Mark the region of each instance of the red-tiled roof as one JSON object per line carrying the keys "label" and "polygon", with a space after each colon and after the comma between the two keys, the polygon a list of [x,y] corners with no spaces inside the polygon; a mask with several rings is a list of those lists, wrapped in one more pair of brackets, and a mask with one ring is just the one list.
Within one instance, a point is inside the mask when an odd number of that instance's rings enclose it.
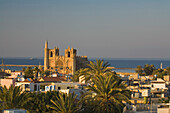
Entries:
{"label": "red-tiled roof", "polygon": [[43,77],[42,80],[43,78],[44,82],[55,82],[62,81],[66,81],[65,78],[66,77]]}
{"label": "red-tiled roof", "polygon": [[149,75],[149,77],[154,77],[154,75]]}

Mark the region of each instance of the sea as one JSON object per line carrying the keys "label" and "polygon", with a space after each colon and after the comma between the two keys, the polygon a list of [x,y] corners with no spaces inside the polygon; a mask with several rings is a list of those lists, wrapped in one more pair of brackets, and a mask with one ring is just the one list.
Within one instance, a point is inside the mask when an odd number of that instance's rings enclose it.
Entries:
{"label": "sea", "polygon": [[[98,59],[104,60],[104,61],[109,63],[111,67],[122,68],[135,68],[139,65],[141,65],[143,68],[145,64],[153,64],[156,68],[160,68],[160,64],[162,63],[163,68],[170,67],[170,59],[166,58],[168,59],[154,58],[139,58],[141,59],[137,58],[97,58]],[[22,70],[23,67],[11,67],[5,66],[5,64],[9,64],[26,65],[43,65],[44,63],[44,62],[43,58],[0,58],[0,63],[1,65],[3,61],[4,66],[2,67],[0,67],[1,68],[13,70]],[[125,69],[115,69],[112,71],[121,72],[135,72],[135,70]],[[90,61],[96,61],[96,58],[91,58],[87,59]]]}

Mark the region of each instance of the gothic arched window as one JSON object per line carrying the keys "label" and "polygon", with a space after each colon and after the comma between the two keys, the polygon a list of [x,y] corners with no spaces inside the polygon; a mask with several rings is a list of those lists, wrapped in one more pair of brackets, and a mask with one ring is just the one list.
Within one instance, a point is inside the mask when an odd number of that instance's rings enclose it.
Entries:
{"label": "gothic arched window", "polygon": [[70,57],[70,52],[68,52],[68,57]]}
{"label": "gothic arched window", "polygon": [[53,57],[53,52],[51,50],[50,55],[50,57]]}

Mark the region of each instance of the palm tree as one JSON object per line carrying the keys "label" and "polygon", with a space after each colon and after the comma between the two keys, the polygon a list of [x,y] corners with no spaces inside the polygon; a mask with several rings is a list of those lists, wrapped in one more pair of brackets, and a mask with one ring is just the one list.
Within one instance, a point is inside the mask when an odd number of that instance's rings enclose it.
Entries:
{"label": "palm tree", "polygon": [[34,67],[33,71],[34,75],[34,78],[37,78],[38,76],[38,74],[40,70],[38,67]]}
{"label": "palm tree", "polygon": [[30,93],[25,92],[25,91],[23,92],[21,88],[17,86],[18,87],[13,87],[12,84],[9,88],[8,90],[6,86],[2,87],[2,90],[0,90],[0,102],[1,102],[0,106],[0,110],[5,109],[21,108],[25,108],[23,106],[29,101],[32,99],[29,94]]}
{"label": "palm tree", "polygon": [[25,74],[24,78],[32,78],[33,79],[34,78],[33,73],[33,69],[30,67],[27,68],[27,70],[26,68],[24,72]]}
{"label": "palm tree", "polygon": [[46,112],[51,113],[51,110],[49,108],[48,109],[46,105],[50,104],[50,99],[56,99],[56,96],[58,96],[58,91],[49,91],[45,93],[39,92],[31,92],[30,94],[33,99],[27,103],[24,107],[26,109],[30,112],[33,113],[39,113]]}
{"label": "palm tree", "polygon": [[50,100],[52,104],[53,105],[47,105],[47,108],[48,106],[51,110],[52,108],[54,112],[59,113],[74,113],[79,110],[79,102],[76,102],[76,97],[74,93],[72,94],[59,93],[59,95],[56,100],[52,100],[52,99]]}
{"label": "palm tree", "polygon": [[87,65],[90,67],[91,74],[92,73],[96,75],[102,75],[104,73],[109,72],[112,70],[108,68],[110,65],[108,62],[104,62],[104,60],[100,60],[96,59],[96,62],[89,61],[91,62]]}
{"label": "palm tree", "polygon": [[163,98],[158,100],[159,103],[169,103],[170,99],[170,97],[169,95],[167,99],[165,99]]}
{"label": "palm tree", "polygon": [[107,67],[111,66],[110,65],[108,62],[104,62],[104,60],[100,60],[96,59],[96,62],[90,61],[90,63],[86,65],[89,67],[84,69],[78,70],[78,72],[76,72],[74,76],[79,76],[77,77],[82,76],[86,77],[84,78],[86,82],[88,81],[97,75],[103,75],[107,73],[111,73],[112,71],[112,69]]}
{"label": "palm tree", "polygon": [[78,82],[79,81],[79,77],[85,75],[89,75],[88,71],[90,70],[87,68],[83,69],[83,68],[75,72],[73,78],[72,78],[74,82]]}
{"label": "palm tree", "polygon": [[[103,112],[110,113],[121,113],[121,111],[124,105],[123,105],[122,101],[129,102],[129,98],[128,98],[130,94],[128,90],[126,89],[125,84],[122,83],[120,78],[117,77],[117,76],[110,73],[110,74],[102,76],[98,75],[94,78],[92,80],[93,85],[87,86],[87,89],[90,91],[85,95],[84,100],[85,104],[84,108],[87,109],[90,109],[90,110],[94,112],[105,113]],[[89,103],[91,107],[89,108]]]}

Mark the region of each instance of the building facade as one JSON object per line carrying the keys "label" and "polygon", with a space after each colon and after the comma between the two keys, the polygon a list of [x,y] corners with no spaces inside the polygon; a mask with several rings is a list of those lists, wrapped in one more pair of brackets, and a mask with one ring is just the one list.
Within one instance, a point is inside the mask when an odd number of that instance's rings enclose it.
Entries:
{"label": "building facade", "polygon": [[73,48],[68,47],[68,49],[65,49],[65,55],[63,56],[62,57],[59,53],[59,48],[49,49],[48,47],[48,43],[46,40],[45,44],[44,53],[44,70],[56,71],[62,74],[72,74],[77,70],[81,68],[85,68],[88,63],[88,61],[87,56],[77,56],[77,50]]}

